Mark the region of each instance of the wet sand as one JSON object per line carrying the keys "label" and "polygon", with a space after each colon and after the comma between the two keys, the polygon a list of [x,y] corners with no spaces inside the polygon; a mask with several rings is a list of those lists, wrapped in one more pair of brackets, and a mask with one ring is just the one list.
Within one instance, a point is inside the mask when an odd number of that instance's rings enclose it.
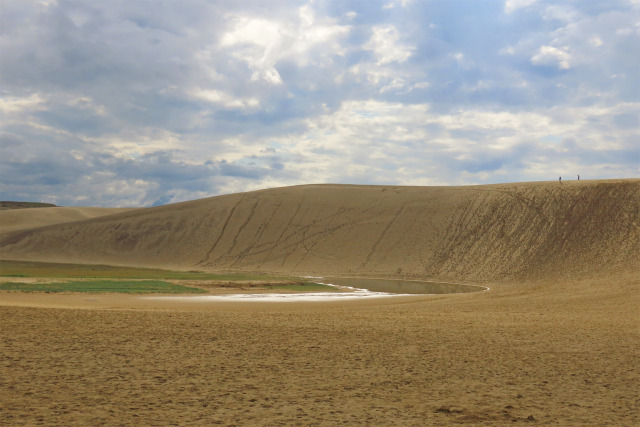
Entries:
{"label": "wet sand", "polygon": [[360,424],[379,425],[424,425],[534,423],[564,425],[638,425],[639,419],[640,305],[640,282],[632,273],[614,277],[559,283],[497,284],[490,292],[431,296],[410,296],[330,302],[272,303],[230,302],[178,304],[121,295],[0,294],[1,346],[0,423],[8,425],[34,424],[57,425],[131,424],[312,425]]}

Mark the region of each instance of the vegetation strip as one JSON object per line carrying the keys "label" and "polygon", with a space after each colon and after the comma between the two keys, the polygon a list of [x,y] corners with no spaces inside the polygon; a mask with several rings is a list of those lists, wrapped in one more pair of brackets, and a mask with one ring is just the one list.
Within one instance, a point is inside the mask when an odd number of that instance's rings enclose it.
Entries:
{"label": "vegetation strip", "polygon": [[0,276],[11,277],[39,277],[72,278],[108,278],[141,279],[193,280],[247,281],[258,280],[296,280],[292,277],[278,276],[271,276],[247,273],[210,273],[191,271],[175,271],[149,268],[127,267],[120,267],[104,265],[74,264],[21,261],[0,260]]}
{"label": "vegetation strip", "polygon": [[[30,282],[7,281],[0,283],[0,291],[51,292],[136,293],[207,293],[211,290],[224,288],[284,290],[292,292],[334,292],[337,288],[313,282],[303,281],[298,278],[245,273],[228,273],[218,274],[199,272],[186,272],[130,267],[119,267],[104,265],[91,265],[0,260],[0,277],[13,278],[38,278],[38,282]],[[188,286],[167,281],[185,281]]]}
{"label": "vegetation strip", "polygon": [[135,294],[158,293],[169,293],[173,294],[182,293],[207,293],[204,290],[171,283],[163,281],[151,280],[77,280],[79,281],[39,283],[9,282],[0,283],[0,290],[31,292],[77,292],[100,293],[131,293]]}

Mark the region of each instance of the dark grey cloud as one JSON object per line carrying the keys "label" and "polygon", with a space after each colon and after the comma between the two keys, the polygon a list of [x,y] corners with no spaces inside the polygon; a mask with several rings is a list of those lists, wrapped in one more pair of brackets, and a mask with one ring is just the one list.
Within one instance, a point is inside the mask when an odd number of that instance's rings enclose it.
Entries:
{"label": "dark grey cloud", "polygon": [[[253,155],[239,162],[228,161],[224,159],[189,162],[180,159],[181,153],[177,151],[164,151],[147,153],[135,158],[123,157],[103,152],[87,152],[81,153],[76,150],[66,151],[72,145],[56,139],[45,140],[42,134],[32,133],[29,141],[18,135],[6,133],[0,135],[4,158],[0,174],[0,199],[10,200],[31,194],[39,200],[45,200],[65,205],[116,206],[126,205],[147,206],[170,202],[177,202],[190,199],[183,194],[198,194],[203,197],[215,194],[219,184],[230,178],[248,181],[286,174],[284,163],[270,152],[263,155]],[[82,147],[79,140],[74,146]],[[107,193],[104,188],[111,188]]]}

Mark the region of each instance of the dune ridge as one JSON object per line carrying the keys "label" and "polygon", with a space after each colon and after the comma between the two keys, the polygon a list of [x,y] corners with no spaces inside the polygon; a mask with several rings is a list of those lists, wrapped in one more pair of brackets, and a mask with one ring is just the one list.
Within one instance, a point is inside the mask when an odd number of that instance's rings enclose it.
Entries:
{"label": "dune ridge", "polygon": [[271,189],[221,196],[164,206],[130,211],[86,220],[3,234],[0,238],[1,258],[63,262],[102,263],[182,269],[255,271],[302,274],[407,277],[474,282],[576,278],[640,269],[640,179],[616,180],[518,183],[457,187],[407,187],[397,186],[309,185]]}
{"label": "dune ridge", "polygon": [[23,230],[64,223],[77,221],[129,211],[137,208],[110,208],[88,207],[57,207],[52,205],[47,207],[40,207],[0,210],[0,233]]}
{"label": "dune ridge", "polygon": [[5,210],[19,209],[32,208],[54,207],[58,207],[55,204],[39,202],[14,201],[0,201],[0,211]]}

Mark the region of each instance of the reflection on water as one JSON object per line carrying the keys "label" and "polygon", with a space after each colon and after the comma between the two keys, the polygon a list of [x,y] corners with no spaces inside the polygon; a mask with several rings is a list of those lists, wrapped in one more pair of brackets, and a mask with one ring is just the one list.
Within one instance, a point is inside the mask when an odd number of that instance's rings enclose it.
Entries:
{"label": "reflection on water", "polygon": [[353,288],[364,289],[374,292],[380,292],[396,294],[439,294],[462,293],[474,292],[486,290],[486,288],[480,286],[444,283],[414,281],[398,280],[370,279],[340,278],[325,278],[321,281],[324,283]]}

